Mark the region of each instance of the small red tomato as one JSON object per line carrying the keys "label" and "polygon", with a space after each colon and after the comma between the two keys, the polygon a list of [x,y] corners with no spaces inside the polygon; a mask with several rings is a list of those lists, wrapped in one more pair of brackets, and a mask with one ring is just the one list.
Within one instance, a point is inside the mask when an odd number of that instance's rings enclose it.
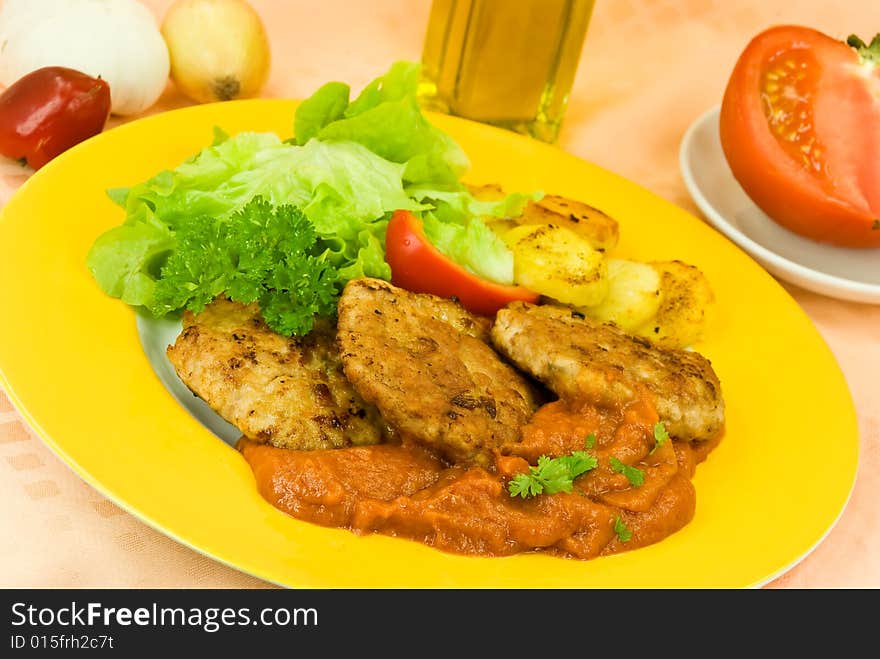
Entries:
{"label": "small red tomato", "polygon": [[420,221],[411,212],[399,210],[393,214],[386,231],[386,260],[392,269],[392,283],[415,293],[428,293],[448,298],[457,298],[463,307],[475,314],[492,317],[501,308],[513,301],[538,302],[539,295],[520,286],[506,286],[483,279],[467,270],[447,257],[434,247],[424,235]]}
{"label": "small red tomato", "polygon": [[62,67],[44,67],[25,75],[0,94],[0,154],[11,158],[26,161],[33,169],[38,169],[67,149],[102,131],[110,113],[111,103],[110,88],[106,81],[94,78],[75,70]]}

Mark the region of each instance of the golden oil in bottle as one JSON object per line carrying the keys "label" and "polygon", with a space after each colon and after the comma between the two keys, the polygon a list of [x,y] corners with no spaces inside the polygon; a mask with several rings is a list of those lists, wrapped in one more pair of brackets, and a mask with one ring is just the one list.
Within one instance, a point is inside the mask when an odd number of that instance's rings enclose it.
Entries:
{"label": "golden oil in bottle", "polygon": [[420,101],[425,108],[500,126],[549,142],[556,141],[576,71],[595,0],[433,0],[422,58],[422,78],[419,90]]}

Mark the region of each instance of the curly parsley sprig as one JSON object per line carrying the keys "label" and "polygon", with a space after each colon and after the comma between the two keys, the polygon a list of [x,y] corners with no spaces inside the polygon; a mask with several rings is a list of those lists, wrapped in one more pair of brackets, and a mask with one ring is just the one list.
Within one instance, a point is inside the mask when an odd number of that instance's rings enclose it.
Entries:
{"label": "curly parsley sprig", "polygon": [[299,209],[290,205],[276,206],[257,196],[241,209],[222,222],[210,217],[195,217],[178,228],[175,236],[177,245],[163,266],[155,290],[153,311],[158,315],[181,309],[199,312],[218,295],[225,294],[229,299],[246,304],[257,302],[268,326],[278,333],[290,336],[307,334],[312,328],[316,316],[330,316],[335,313],[340,276],[336,268],[321,254],[317,236],[311,223]]}
{"label": "curly parsley sprig", "polygon": [[542,456],[538,459],[537,466],[531,466],[529,472],[517,474],[508,482],[508,490],[511,497],[519,496],[525,498],[542,494],[554,494],[560,492],[571,492],[574,480],[579,476],[597,467],[599,460],[585,451],[575,451],[570,454],[554,458]]}

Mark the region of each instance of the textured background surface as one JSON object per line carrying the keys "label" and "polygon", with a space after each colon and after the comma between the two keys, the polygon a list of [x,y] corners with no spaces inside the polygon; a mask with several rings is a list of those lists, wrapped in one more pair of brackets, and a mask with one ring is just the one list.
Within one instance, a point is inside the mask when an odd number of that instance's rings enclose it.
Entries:
{"label": "textured background surface", "polygon": [[[861,37],[869,39],[880,27],[876,0],[833,3],[821,0],[598,0],[582,57],[559,147],[629,178],[698,215],[684,187],[678,168],[678,146],[686,127],[709,107],[718,104],[734,61],[751,36],[772,24],[794,23],[812,26],[838,38],[867,28]],[[0,392],[0,529],[0,587],[263,587],[267,584],[212,561],[147,527],[83,483],[33,435]],[[880,504],[875,494],[880,484],[880,333],[880,308],[832,300],[790,286],[786,287],[808,313],[834,352],[848,381],[859,416],[861,449],[859,473],[852,499],[838,525],[810,556],[769,587],[880,587]],[[346,80],[356,90],[398,58],[419,59],[430,0],[324,0],[320,2],[251,0],[270,32],[274,67],[264,97],[304,97],[328,79]],[[28,174],[15,164],[0,160],[0,204],[4,203]],[[181,107],[189,103],[170,86],[151,113]],[[160,20],[171,0],[145,0]]]}

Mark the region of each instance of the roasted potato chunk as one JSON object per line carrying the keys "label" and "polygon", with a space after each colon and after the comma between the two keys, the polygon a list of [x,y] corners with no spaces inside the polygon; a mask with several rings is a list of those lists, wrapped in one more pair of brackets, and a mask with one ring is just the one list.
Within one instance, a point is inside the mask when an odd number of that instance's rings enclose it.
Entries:
{"label": "roasted potato chunk", "polygon": [[701,338],[707,321],[707,313],[714,299],[712,291],[704,275],[695,267],[678,261],[645,263],[613,259],[608,259],[608,294],[598,305],[579,307],[579,311],[594,319],[614,323],[624,330],[649,339],[663,348],[680,348],[689,346]]}
{"label": "roasted potato chunk", "polygon": [[[521,215],[513,218],[503,219],[485,218],[488,224],[500,236],[517,226],[536,224],[553,225],[568,229],[585,239],[593,249],[602,252],[608,252],[616,246],[619,240],[619,227],[617,221],[601,211],[580,201],[557,195],[545,195],[541,200],[528,202]],[[497,183],[478,186],[469,186],[469,190],[474,197],[482,201],[498,201],[506,197],[503,190]]]}
{"label": "roasted potato chunk", "polygon": [[656,315],[659,309],[661,300],[661,272],[649,264],[617,259],[608,259],[607,264],[609,285],[606,297],[596,306],[578,308],[582,313],[594,319],[614,323],[626,331],[632,331],[650,322]]}
{"label": "roasted potato chunk", "polygon": [[582,202],[557,195],[545,195],[541,200],[528,202],[521,216],[515,220],[520,224],[551,224],[568,229],[582,237],[597,251],[608,252],[618,245],[619,237],[619,227],[617,221],[601,211]]}
{"label": "roasted potato chunk", "polygon": [[[486,218],[487,223],[514,253],[514,278],[516,282],[546,297],[576,307],[585,315],[598,320],[615,323],[623,330],[649,339],[662,347],[679,348],[691,345],[702,337],[714,296],[706,278],[697,268],[679,261],[643,263],[602,257],[619,243],[618,222],[601,211],[581,202],[557,195],[545,195],[541,200],[528,202],[520,216],[504,219]],[[498,184],[469,187],[476,199],[487,201],[503,199],[505,193]]]}
{"label": "roasted potato chunk", "polygon": [[553,225],[537,225],[522,225],[505,233],[503,239],[514,255],[514,282],[535,292],[563,303],[578,306],[590,306],[598,304],[604,299],[608,291],[607,265],[603,254],[593,248],[583,238],[566,228]]}
{"label": "roasted potato chunk", "polygon": [[649,339],[660,346],[670,348],[679,348],[691,345],[701,338],[707,324],[709,311],[714,300],[714,295],[708,281],[703,273],[697,267],[678,261],[654,262],[650,264],[660,275],[660,301],[656,314],[649,322],[636,329],[634,333]]}

